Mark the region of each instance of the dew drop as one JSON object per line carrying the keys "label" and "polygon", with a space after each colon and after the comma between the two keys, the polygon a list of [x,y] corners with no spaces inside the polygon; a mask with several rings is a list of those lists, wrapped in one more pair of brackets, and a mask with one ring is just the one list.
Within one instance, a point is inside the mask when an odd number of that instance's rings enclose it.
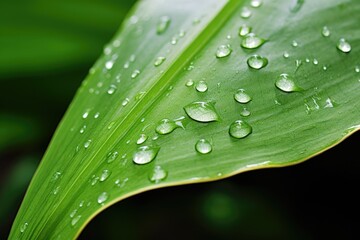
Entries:
{"label": "dew drop", "polygon": [[140,70],[136,69],[136,71],[135,69],[131,75],[131,79],[132,77],[133,79],[137,77],[140,73]]}
{"label": "dew drop", "polygon": [[245,117],[250,116],[251,112],[246,108],[243,108],[243,109],[240,113],[241,116]]}
{"label": "dew drop", "polygon": [[329,98],[328,97],[325,101],[325,105],[324,108],[333,108],[334,106],[334,105],[331,99]]}
{"label": "dew drop", "polygon": [[337,48],[341,51],[345,53],[347,53],[351,51],[351,46],[349,42],[348,42],[343,38],[341,38],[338,42],[337,44]]}
{"label": "dew drop", "polygon": [[156,165],[152,172],[149,176],[149,178],[150,182],[158,183],[163,180],[167,177],[167,171],[165,171],[162,167],[157,165],[157,167]]}
{"label": "dew drop", "polygon": [[105,64],[105,68],[108,70],[110,70],[113,66],[114,62],[110,60],[111,61],[107,61]]}
{"label": "dew drop", "polygon": [[158,147],[142,146],[140,147],[139,147],[133,156],[133,162],[140,165],[149,163],[150,162],[155,158],[159,150],[159,148]]}
{"label": "dew drop", "polygon": [[239,36],[243,37],[244,36],[245,36],[251,32],[252,28],[244,24],[245,25],[242,25],[239,29]]}
{"label": "dew drop", "polygon": [[122,102],[122,106],[125,107],[129,102],[130,101],[129,98],[125,98]]}
{"label": "dew drop", "polygon": [[174,36],[171,40],[171,44],[174,45],[178,42],[178,39],[175,37]]}
{"label": "dew drop", "polygon": [[63,173],[56,171],[58,172],[55,172],[52,176],[50,180],[50,182],[54,182],[60,179],[62,174]]}
{"label": "dew drop", "polygon": [[26,221],[25,223],[21,225],[20,230],[21,233],[23,233],[26,229],[28,227],[28,223]]}
{"label": "dew drop", "polygon": [[87,126],[85,125],[83,126],[82,126],[80,130],[79,129],[80,134],[84,133],[86,129]]}
{"label": "dew drop", "polygon": [[76,215],[77,211],[77,209],[75,209],[70,213],[69,217],[70,215],[70,218],[72,218]]}
{"label": "dew drop", "polygon": [[194,82],[192,79],[189,79],[186,83],[185,85],[188,87],[189,87],[193,86]]}
{"label": "dew drop", "polygon": [[355,66],[355,72],[358,73],[360,72],[360,67],[359,66]]}
{"label": "dew drop", "polygon": [[168,28],[171,22],[171,21],[170,17],[166,16],[162,16],[159,21],[156,29],[158,35],[159,34],[163,34]]}
{"label": "dew drop", "polygon": [[107,128],[109,130],[114,126],[115,122],[113,121],[112,123],[111,121]]}
{"label": "dew drop", "polygon": [[198,92],[206,92],[208,89],[208,87],[205,81],[202,80],[198,82],[195,87]]}
{"label": "dew drop", "polygon": [[77,216],[71,220],[71,225],[74,226],[77,224],[81,217],[81,215],[79,215]]}
{"label": "dew drop", "polygon": [[257,8],[261,6],[262,4],[262,0],[251,0],[250,5],[255,8]]}
{"label": "dew drop", "polygon": [[319,63],[317,59],[313,59],[313,63],[314,65],[318,65],[318,63]]}
{"label": "dew drop", "polygon": [[100,112],[96,112],[94,116],[95,120],[96,119],[100,116]]}
{"label": "dew drop", "polygon": [[323,27],[321,32],[322,36],[327,37],[329,37],[331,33],[327,26],[325,26]]}
{"label": "dew drop", "polygon": [[111,173],[112,172],[106,169],[102,171],[102,174],[101,174],[99,179],[101,183],[102,182],[105,181],[110,175]]}
{"label": "dew drop", "polygon": [[184,109],[188,116],[192,119],[201,122],[209,122],[221,120],[217,112],[213,103],[211,102],[194,102],[185,106]]}
{"label": "dew drop", "polygon": [[291,92],[303,90],[301,88],[296,85],[294,81],[290,78],[288,74],[284,73],[283,74],[282,73],[278,79],[277,79],[275,83],[276,87],[285,92]]}
{"label": "dew drop", "polygon": [[252,133],[252,127],[246,122],[242,120],[237,120],[231,124],[229,128],[229,132],[230,136],[231,136],[238,139],[247,137],[248,135]]}
{"label": "dew drop", "polygon": [[251,17],[252,13],[250,9],[247,7],[243,7],[240,14],[241,17],[246,19],[250,17]]}
{"label": "dew drop", "polygon": [[212,146],[210,142],[208,140],[204,139],[201,139],[196,142],[195,147],[196,151],[202,154],[207,154],[211,152],[212,150]]}
{"label": "dew drop", "polygon": [[84,147],[85,149],[89,148],[90,145],[92,141],[90,139],[88,140],[84,143]]}
{"label": "dew drop", "polygon": [[156,66],[156,67],[161,65],[166,59],[166,58],[161,56],[157,58],[156,59],[154,62],[154,66]]}
{"label": "dew drop", "polygon": [[109,89],[107,91],[108,94],[111,95],[116,91],[117,87],[114,85],[110,85]]}
{"label": "dew drop", "polygon": [[106,162],[109,163],[113,162],[118,156],[120,154],[116,151],[112,152],[109,152],[106,157]]}
{"label": "dew drop", "polygon": [[245,104],[246,103],[250,102],[252,99],[245,91],[244,89],[238,89],[236,93],[234,94],[234,98],[237,102]]}
{"label": "dew drop", "polygon": [[107,192],[103,192],[98,196],[97,201],[99,204],[103,204],[108,198],[109,196]]}
{"label": "dew drop", "polygon": [[155,131],[159,134],[163,135],[168,134],[175,130],[176,128],[180,127],[176,122],[168,119],[162,119],[158,124],[155,129]]}
{"label": "dew drop", "polygon": [[90,110],[87,110],[83,113],[82,118],[85,119],[88,117],[89,113]]}
{"label": "dew drop", "polygon": [[216,52],[216,56],[217,58],[221,58],[229,56],[231,54],[232,50],[230,46],[231,45],[220,45],[217,50]]}
{"label": "dew drop", "polygon": [[242,39],[241,43],[241,47],[248,49],[254,49],[260,47],[265,41],[266,40],[259,37],[258,37],[253,33],[249,33]]}
{"label": "dew drop", "polygon": [[283,55],[284,58],[289,58],[289,53],[288,52],[284,52]]}
{"label": "dew drop", "polygon": [[298,46],[298,42],[295,40],[293,40],[291,45],[294,47],[297,47]]}
{"label": "dew drop", "polygon": [[254,69],[260,69],[264,67],[268,64],[268,59],[259,55],[251,55],[247,60],[247,62],[248,66]]}

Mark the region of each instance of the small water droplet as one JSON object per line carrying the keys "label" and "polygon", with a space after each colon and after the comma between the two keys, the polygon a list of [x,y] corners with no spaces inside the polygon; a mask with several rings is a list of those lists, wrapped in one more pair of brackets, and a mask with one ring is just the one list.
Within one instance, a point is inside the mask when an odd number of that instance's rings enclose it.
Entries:
{"label": "small water droplet", "polygon": [[125,61],[123,68],[124,66],[124,70],[125,69],[129,68],[130,64],[128,61],[126,63]]}
{"label": "small water droplet", "polygon": [[88,117],[89,113],[90,110],[87,110],[83,113],[82,118],[85,119]]}
{"label": "small water droplet", "polygon": [[97,201],[99,204],[103,204],[108,198],[109,196],[107,192],[103,192],[98,196]]}
{"label": "small water droplet", "polygon": [[155,166],[152,172],[149,176],[149,179],[151,182],[158,183],[163,180],[167,177],[167,171],[166,171],[160,166]]}
{"label": "small water droplet", "polygon": [[212,150],[212,146],[210,142],[208,140],[204,139],[201,139],[196,142],[195,147],[196,151],[202,154],[207,154],[211,152]]}
{"label": "small water droplet", "polygon": [[189,87],[193,86],[194,82],[192,79],[189,79],[186,83],[185,85],[188,87]]}
{"label": "small water droplet", "polygon": [[248,49],[254,49],[260,47],[263,43],[264,45],[265,40],[257,36],[253,33],[249,33],[242,39],[241,43],[241,47]]}
{"label": "small water droplet", "polygon": [[290,78],[288,74],[284,73],[279,76],[281,77],[277,79],[275,83],[276,87],[285,92],[291,92],[303,90],[301,88],[296,85],[292,78]]}
{"label": "small water droplet", "polygon": [[79,204],[79,206],[80,208],[84,206],[84,201],[81,201]]}
{"label": "small water droplet", "polygon": [[84,144],[84,148],[87,149],[90,145],[92,141],[93,140],[88,139],[90,140],[87,140]]}
{"label": "small water droplet", "polygon": [[20,230],[21,233],[23,233],[26,229],[28,227],[28,223],[26,221],[25,223],[21,225]]}
{"label": "small water droplet", "polygon": [[62,173],[58,171],[56,172],[52,175],[52,176],[50,180],[50,182],[54,182],[61,178],[62,174]]}
{"label": "small water droplet", "polygon": [[350,43],[345,40],[344,38],[340,38],[340,39],[337,44],[337,48],[341,51],[345,53],[349,53],[351,51],[351,47]]}
{"label": "small water droplet", "polygon": [[310,61],[309,57],[308,59],[307,57],[305,60],[306,63],[309,63]]}
{"label": "small water droplet", "polygon": [[155,158],[160,149],[161,148],[156,147],[146,146],[142,146],[137,149],[133,156],[133,162],[140,165],[149,163],[150,162]]}
{"label": "small water droplet", "polygon": [[155,129],[156,132],[162,135],[168,134],[175,130],[176,128],[180,127],[176,122],[168,119],[162,119],[158,124]]}
{"label": "small water droplet", "polygon": [[109,89],[107,91],[108,94],[111,95],[116,91],[117,87],[114,85],[110,85]]}
{"label": "small water droplet", "polygon": [[217,112],[213,103],[211,102],[194,102],[185,106],[184,109],[188,116],[192,119],[201,122],[208,122],[221,120]]}
{"label": "small water droplet", "polygon": [[331,33],[327,26],[324,26],[322,29],[321,34],[322,32],[322,36],[327,37],[329,37]]}
{"label": "small water droplet", "polygon": [[323,68],[324,72],[325,71],[327,70],[327,66],[324,65]]}
{"label": "small water droplet", "polygon": [[261,6],[262,4],[262,0],[251,0],[250,5],[255,8],[257,8]]}
{"label": "small water droplet", "polygon": [[247,7],[243,7],[240,14],[241,17],[246,19],[250,17],[251,17],[252,13],[250,9]]}
{"label": "small water droplet", "polygon": [[284,58],[289,58],[289,53],[288,52],[284,52],[283,55]]}
{"label": "small water droplet", "polygon": [[319,63],[317,59],[313,59],[313,63],[314,65],[318,65],[318,63]]}
{"label": "small water droplet", "polygon": [[106,162],[109,163],[113,162],[118,156],[120,154],[116,151],[112,152],[109,152],[106,157]]}
{"label": "small water droplet", "polygon": [[245,117],[250,116],[251,112],[246,108],[242,108],[244,109],[240,112],[240,115]]}
{"label": "small water droplet", "polygon": [[71,220],[71,225],[74,226],[75,226],[80,219],[81,217],[81,215],[79,215],[77,216]]}
{"label": "small water droplet", "polygon": [[102,174],[101,174],[99,179],[101,183],[102,182],[105,181],[110,175],[111,173],[112,172],[106,169],[102,171]]}
{"label": "small water droplet", "polygon": [[298,46],[298,42],[295,40],[293,40],[291,45],[294,47],[297,47]]}
{"label": "small water droplet", "polygon": [[355,66],[355,72],[358,73],[360,72],[360,67],[359,66]]}
{"label": "small water droplet", "polygon": [[268,64],[268,59],[259,55],[251,55],[247,60],[247,62],[248,66],[254,69],[260,69],[264,67]]}
{"label": "small water droplet", "polygon": [[185,36],[186,32],[185,30],[180,30],[178,34],[179,37],[181,38]]}
{"label": "small water droplet", "polygon": [[252,28],[244,24],[245,25],[242,25],[239,29],[239,36],[243,37],[244,36],[245,36],[251,32]]}
{"label": "small water droplet", "polygon": [[334,105],[331,99],[329,98],[328,97],[325,101],[325,105],[324,108],[333,108],[334,106]]}
{"label": "small water droplet", "polygon": [[130,101],[129,98],[125,98],[122,103],[122,106],[125,107],[129,102]]}
{"label": "small water droplet", "polygon": [[70,215],[70,218],[72,218],[76,215],[77,211],[77,209],[75,209],[70,213],[69,217]]}
{"label": "small water droplet", "polygon": [[172,45],[175,45],[178,41],[179,40],[175,37],[172,37],[171,42]]}
{"label": "small water droplet", "polygon": [[95,120],[96,119],[100,116],[100,112],[96,112],[94,115]]}
{"label": "small water droplet", "polygon": [[231,47],[229,46],[231,45],[220,45],[217,50],[216,53],[216,57],[218,58],[222,58],[230,55],[232,51]]}
{"label": "small water droplet", "polygon": [[244,103],[244,104],[249,102],[251,101],[251,97],[246,93],[244,89],[238,89],[234,95],[234,99],[238,102],[240,103]]}
{"label": "small water droplet", "polygon": [[159,21],[156,29],[158,35],[159,34],[163,34],[168,28],[171,22],[171,21],[170,17],[166,16],[162,16]]}
{"label": "small water droplet", "polygon": [[135,69],[131,75],[131,79],[132,77],[133,79],[137,77],[140,73],[140,70],[136,69],[136,71]]}
{"label": "small water droplet", "polygon": [[144,134],[140,134],[140,135],[136,142],[138,145],[143,143],[147,140],[148,136]]}
{"label": "small water droplet", "polygon": [[229,128],[229,132],[230,136],[231,136],[238,139],[247,137],[248,135],[252,133],[252,127],[246,122],[242,120],[237,120],[231,124]]}
{"label": "small water droplet", "polygon": [[161,56],[157,58],[156,59],[154,62],[154,66],[156,66],[156,67],[161,65],[166,59],[166,58]]}
{"label": "small water droplet", "polygon": [[114,62],[110,60],[111,61],[107,61],[105,64],[105,68],[108,70],[110,70],[113,66]]}
{"label": "small water droplet", "polygon": [[115,122],[113,121],[112,123],[111,121],[107,128],[109,130],[114,126]]}
{"label": "small water droplet", "polygon": [[201,80],[201,81],[198,82],[195,87],[198,92],[206,92],[208,90],[208,86],[207,86],[206,82]]}

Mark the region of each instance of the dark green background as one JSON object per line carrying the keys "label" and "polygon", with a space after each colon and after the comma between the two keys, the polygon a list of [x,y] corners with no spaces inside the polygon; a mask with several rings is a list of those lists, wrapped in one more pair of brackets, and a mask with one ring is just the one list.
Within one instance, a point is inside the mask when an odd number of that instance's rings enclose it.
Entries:
{"label": "dark green background", "polygon": [[[360,165],[355,151],[359,141],[360,135],[356,133],[337,146],[301,164],[284,168],[258,170],[241,174],[221,181],[160,189],[138,195],[125,200],[104,211],[93,220],[80,235],[80,239],[181,239],[326,239],[358,239],[360,199],[357,195]],[[76,91],[92,65],[101,54],[105,45],[117,30],[126,14],[135,1],[97,0],[14,0],[0,3],[0,172],[0,239],[6,239],[26,188],[59,122]]]}

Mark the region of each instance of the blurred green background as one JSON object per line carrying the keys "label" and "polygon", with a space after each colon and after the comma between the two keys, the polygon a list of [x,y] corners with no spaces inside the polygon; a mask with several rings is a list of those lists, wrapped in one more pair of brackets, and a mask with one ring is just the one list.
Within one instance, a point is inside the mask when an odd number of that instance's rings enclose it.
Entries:
{"label": "blurred green background", "polygon": [[[360,212],[358,190],[360,164],[355,152],[360,136],[357,132],[337,146],[301,164],[284,168],[259,170],[241,174],[221,181],[160,189],[144,193],[125,200],[107,209],[92,220],[82,233],[78,239],[132,239],[136,240],[159,239],[326,239],[357,239],[360,223],[359,216]],[[0,1],[0,178],[0,239],[6,239],[29,182],[57,126],[78,88],[92,66],[116,31],[135,0],[55,0],[51,1],[39,0]]]}

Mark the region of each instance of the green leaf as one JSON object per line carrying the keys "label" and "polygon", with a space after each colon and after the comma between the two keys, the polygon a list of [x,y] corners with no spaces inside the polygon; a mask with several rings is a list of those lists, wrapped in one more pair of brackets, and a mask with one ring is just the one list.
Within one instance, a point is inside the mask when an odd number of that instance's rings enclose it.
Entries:
{"label": "green leaf", "polygon": [[[254,169],[285,166],[299,163],[337,144],[360,127],[359,59],[360,43],[359,14],[360,2],[354,1],[264,1],[259,7],[248,1],[184,1],[168,1],[154,0],[139,2],[110,43],[105,48],[104,55],[98,60],[81,86],[57,130],[30,185],[12,228],[10,239],[68,239],[75,238],[90,220],[98,213],[121,199],[155,188],[216,180]],[[250,32],[246,35],[238,30],[246,25]]]}

